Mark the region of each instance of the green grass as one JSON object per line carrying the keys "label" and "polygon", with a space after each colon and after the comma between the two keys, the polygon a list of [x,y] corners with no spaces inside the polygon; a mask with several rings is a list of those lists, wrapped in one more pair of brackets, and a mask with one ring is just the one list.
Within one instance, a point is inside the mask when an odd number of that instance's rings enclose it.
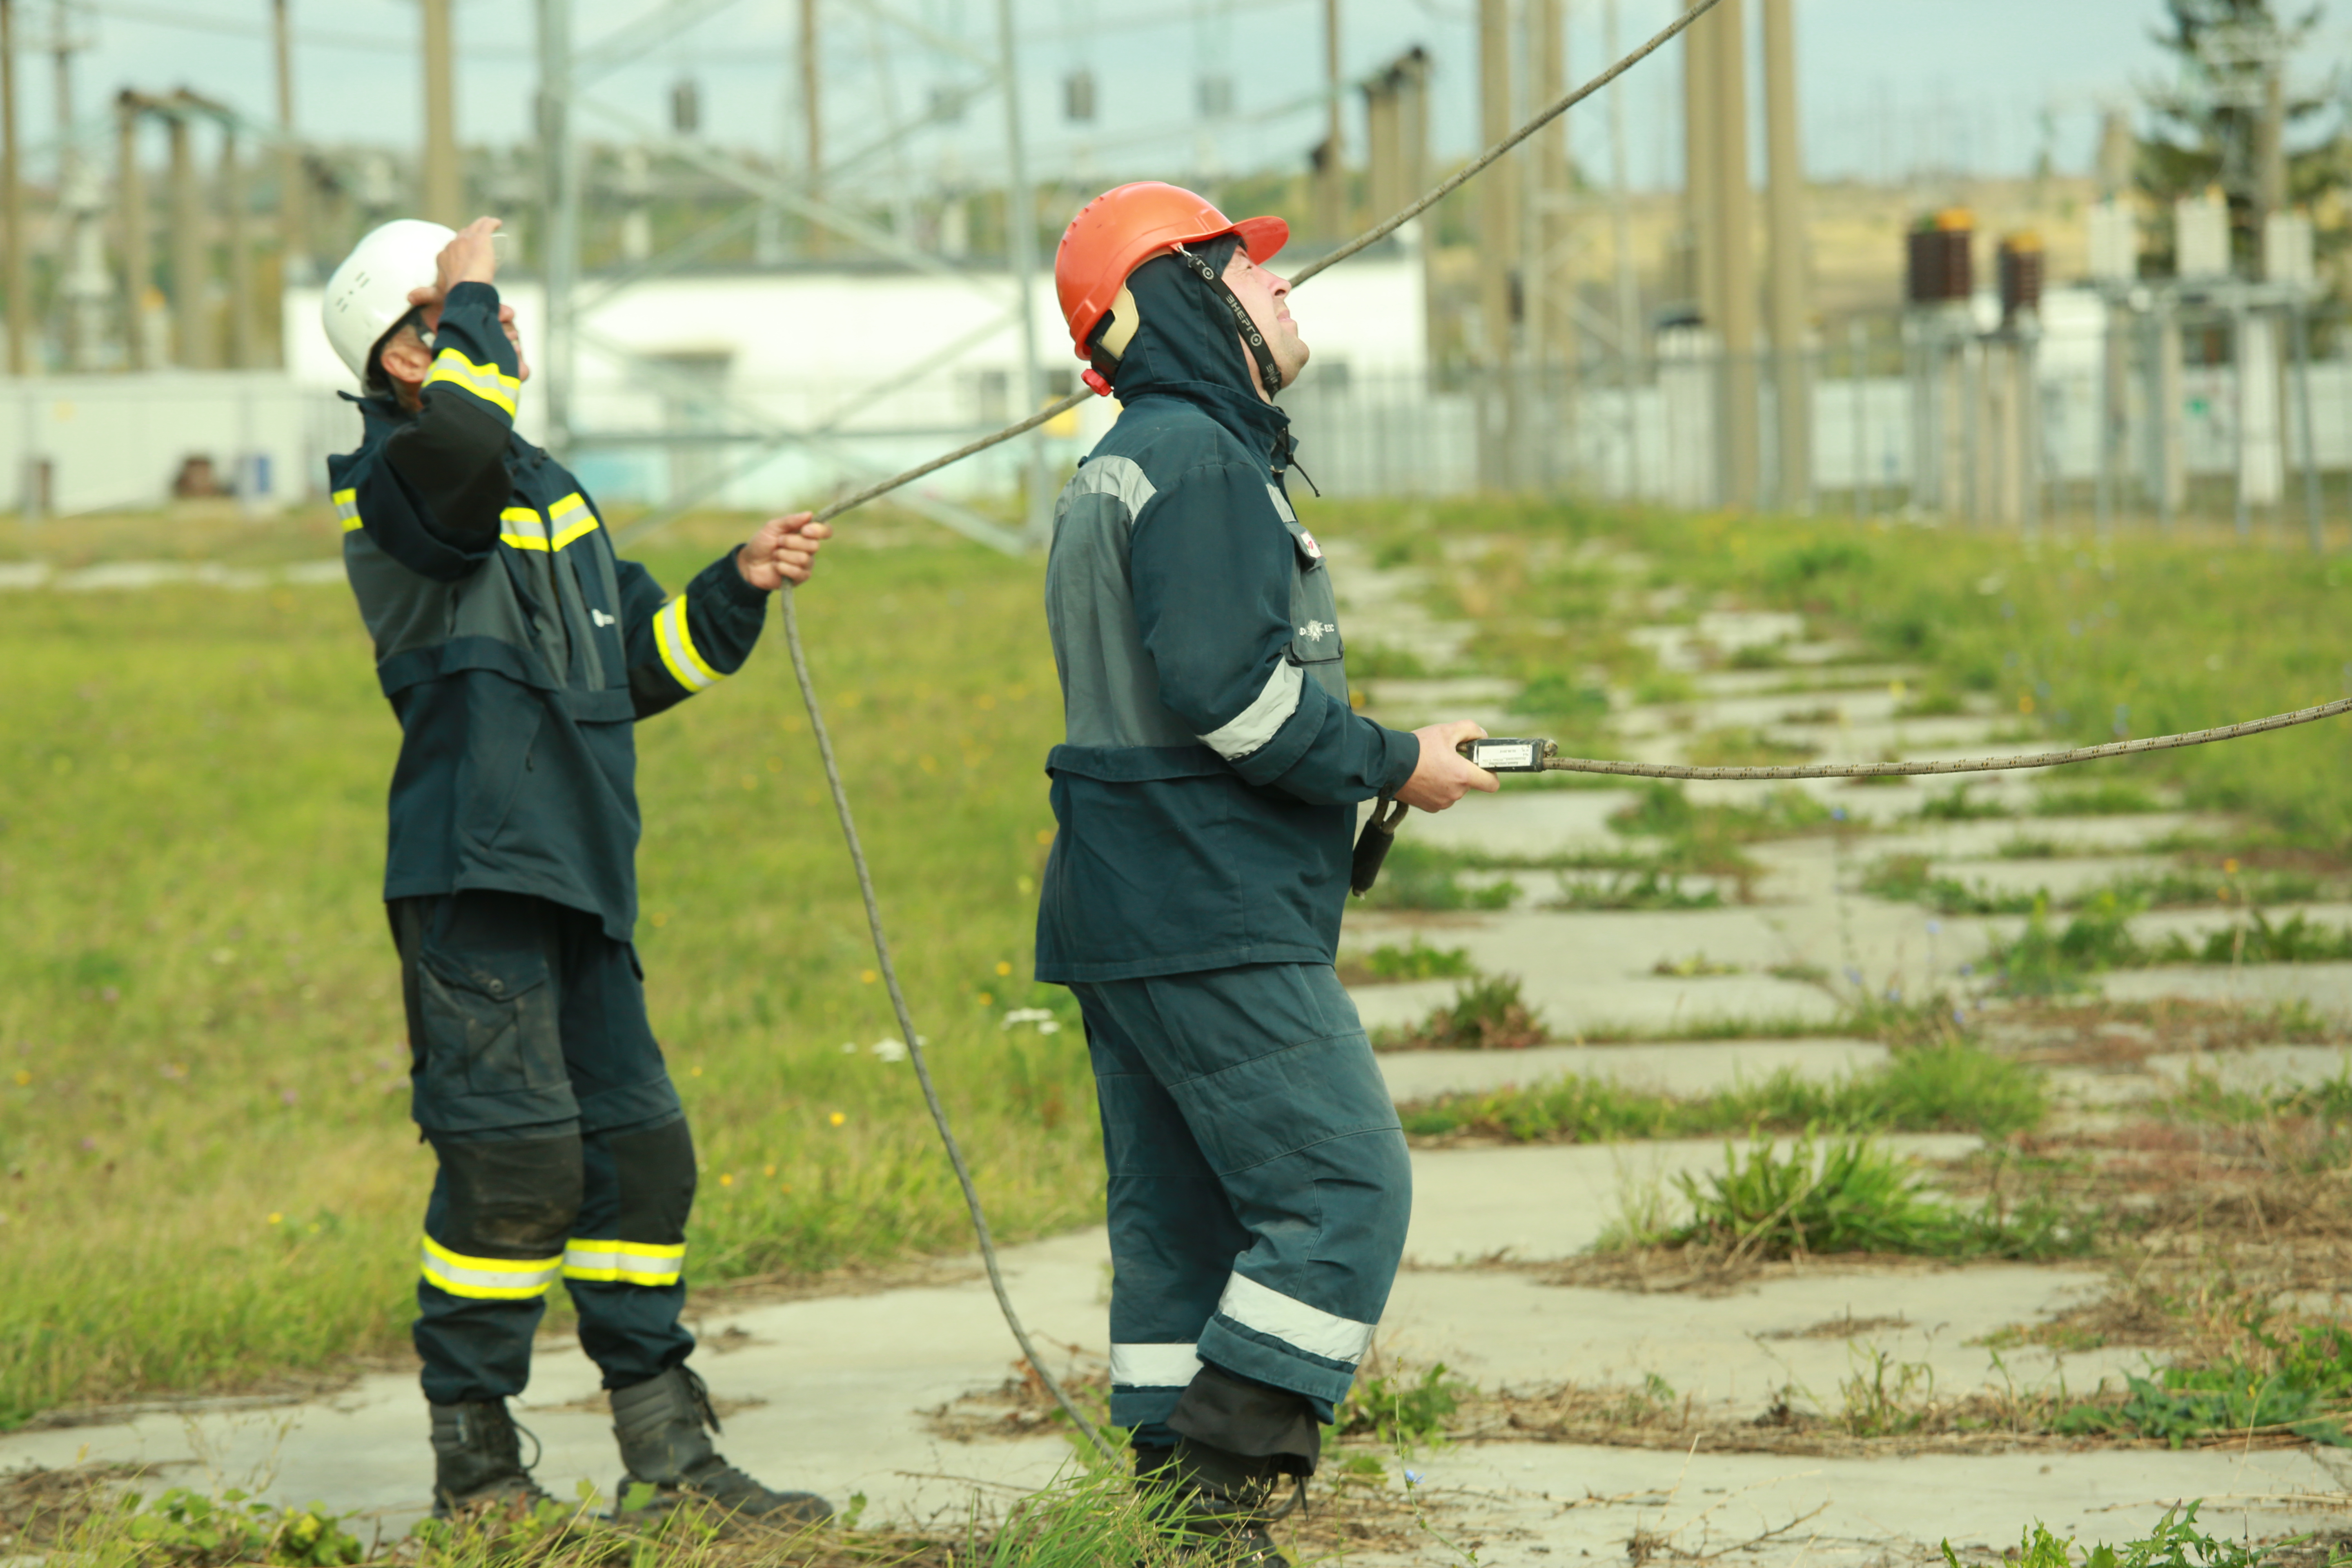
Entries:
{"label": "green grass", "polygon": [[[2310,1560],[2299,1550],[2310,1538],[2260,1544],[2225,1535],[2217,1536],[2197,1527],[2197,1520],[2202,1499],[2169,1508],[2149,1533],[2115,1546],[2100,1543],[2082,1549],[2072,1537],[2060,1538],[2038,1521],[2023,1531],[2018,1547],[1993,1559],[2021,1568],[2258,1568],[2279,1560],[2300,1563]],[[1947,1539],[1940,1547],[1947,1568],[1963,1568],[1963,1561]],[[2341,1546],[2330,1546],[2323,1561],[2331,1568],[2346,1560]]]}
{"label": "green grass", "polygon": [[1899,1050],[1884,1066],[1824,1083],[1806,1079],[1783,1068],[1757,1083],[1740,1084],[1692,1099],[1623,1087],[1613,1080],[1577,1075],[1479,1094],[1447,1096],[1402,1108],[1406,1131],[1427,1137],[1470,1131],[1522,1142],[1590,1142],[1818,1128],[1842,1132],[1961,1131],[1998,1139],[2038,1125],[2047,1110],[2043,1082],[2032,1070],[1960,1041]]}
{"label": "green grass", "polygon": [[[1856,525],[1841,519],[1680,515],[1575,502],[1466,500],[1334,505],[1331,530],[1372,541],[1412,534],[1489,541],[1479,565],[1449,590],[1456,610],[1480,624],[1468,653],[1485,669],[1512,675],[1599,667],[1629,689],[1655,679],[1657,700],[1687,698],[1685,679],[1655,676],[1654,660],[1624,634],[1647,612],[1610,597],[1610,572],[1574,552],[1589,542],[1639,553],[1653,564],[1650,586],[1683,588],[1686,602],[1798,611],[1808,617],[1808,637],[1852,638],[1864,658],[1923,666],[1920,688],[1984,695],[2013,725],[2003,747],[2177,732],[2286,710],[2343,695],[2341,635],[2352,574],[2315,572],[2306,554],[2230,543],[2221,534],[2126,532],[2097,552],[2086,540],[2027,542],[2001,532]],[[2066,769],[2064,793],[2115,784],[2195,809],[2242,813],[2278,843],[2352,847],[2352,795],[2336,786],[2352,755],[2352,726],[2329,721],[2257,738]]]}
{"label": "green grass", "polygon": [[2352,1406],[2352,1332],[2332,1323],[2273,1328],[2259,1313],[2244,1321],[2252,1353],[2227,1353],[2206,1363],[2153,1367],[2147,1375],[2127,1374],[2122,1402],[2077,1405],[2059,1416],[2053,1428],[2064,1436],[2118,1435],[2163,1440],[2173,1448],[2211,1434],[2273,1432],[2288,1434],[2326,1447],[2352,1447],[2345,1415]]}
{"label": "green grass", "polygon": [[[48,1406],[162,1389],[222,1389],[401,1348],[428,1157],[405,1119],[397,978],[379,906],[383,792],[397,739],[342,589],[16,595],[0,628],[13,693],[0,717],[0,1425]],[[1433,588],[1437,606],[1475,619],[1466,667],[1529,682],[1565,730],[1599,721],[1603,688],[1661,702],[1696,694],[1625,634],[1648,614],[1615,564],[1576,557],[1586,541],[1640,554],[1690,603],[1799,610],[1816,637],[1921,669],[1919,690],[1989,697],[2022,743],[2193,729],[2337,696],[2346,581],[2284,552],[2128,534],[2108,554],[1979,532],[1628,511],[1551,501],[1319,503],[1317,527],[1380,552],[1433,537],[1488,540],[1486,558]],[[857,904],[778,647],[768,647],[743,675],[643,731],[645,956],[654,1016],[695,1120],[705,1176],[691,1239],[695,1281],[867,1266],[965,1245],[962,1216],[906,1070],[865,1048],[896,1032],[869,970]],[[1040,760],[1059,731],[1034,561],[1011,562],[867,513],[849,534],[914,547],[837,552],[803,611],[916,1010],[1001,1229],[1016,1237],[1082,1223],[1100,1212],[1091,1085],[1076,1029],[1002,1028],[1024,975],[1048,812]],[[2332,723],[2073,771],[2062,788],[2242,814],[2250,845],[2352,852],[2351,728]],[[1692,896],[1675,876],[1752,876],[1745,844],[1832,827],[1829,810],[1798,791],[1698,804],[1666,785],[1643,792],[1621,826],[1663,846],[1608,902]],[[81,521],[38,542],[68,566],[110,553],[275,560],[331,554],[332,521],[322,513],[261,529],[225,512]],[[1497,901],[1443,859],[1416,869],[1408,835],[1383,885],[1458,909]],[[678,584],[741,527],[730,521],[649,553],[664,580]],[[1365,651],[1358,675],[1410,676],[1413,661]]]}
{"label": "green grass", "polygon": [[[0,1295],[0,1426],[44,1408],[156,1389],[225,1388],[404,1347],[417,1229],[433,1162],[406,1118],[404,1026],[381,901],[383,795],[398,739],[346,589],[321,585],[259,593],[23,594],[10,597],[0,639],[14,693],[0,712],[0,900],[11,916],[0,960],[0,1239],[11,1283]],[[641,730],[643,952],[652,1015],[695,1125],[703,1177],[688,1245],[694,1282],[866,1266],[969,1244],[961,1206],[906,1066],[864,1048],[895,1035],[803,717],[774,627],[743,674]],[[915,1012],[1000,1231],[1027,1237],[1098,1218],[1101,1174],[1081,1032],[1001,1026],[1009,1005],[1026,1002],[1035,885],[1052,824],[1040,763],[1060,731],[1054,668],[1036,610],[1040,564],[944,543],[916,550],[840,549],[802,605],[805,629]],[[682,583],[733,530],[650,557],[665,582]]]}
{"label": "green grass", "polygon": [[2095,892],[2062,928],[2053,921],[2046,895],[2036,895],[2025,927],[2013,941],[1995,943],[1993,959],[1999,990],[2015,996],[2049,996],[2088,990],[2098,973],[2114,969],[2173,964],[2226,965],[2352,961],[2352,928],[2323,926],[2299,912],[2275,923],[2262,910],[2195,940],[2176,931],[2153,942],[2139,939],[2128,923],[2146,908],[2135,889],[2124,885]]}
{"label": "green grass", "polygon": [[1782,1154],[1769,1136],[1757,1134],[1745,1152],[1727,1145],[1725,1169],[1701,1176],[1681,1172],[1674,1178],[1690,1211],[1690,1219],[1647,1238],[1621,1235],[1614,1239],[1684,1247],[1701,1247],[1759,1260],[1837,1253],[1894,1254],[1955,1258],[2042,1258],[2082,1254],[2093,1246],[2093,1233],[2041,1205],[2007,1213],[1990,1205],[1976,1212],[1958,1209],[1929,1193],[1912,1163],[1861,1138],[1818,1140],[1809,1132]]}
{"label": "green grass", "polygon": [[1388,853],[1377,881],[1361,901],[1371,908],[1435,911],[1508,909],[1519,895],[1518,886],[1508,879],[1486,884],[1465,883],[1461,872],[1477,868],[1470,858],[1413,841],[1409,830],[1400,833]]}
{"label": "green grass", "polygon": [[1360,963],[1366,979],[1374,982],[1405,982],[1468,976],[1475,972],[1466,950],[1460,948],[1439,948],[1426,942],[1416,933],[1404,947],[1383,943],[1364,955]]}

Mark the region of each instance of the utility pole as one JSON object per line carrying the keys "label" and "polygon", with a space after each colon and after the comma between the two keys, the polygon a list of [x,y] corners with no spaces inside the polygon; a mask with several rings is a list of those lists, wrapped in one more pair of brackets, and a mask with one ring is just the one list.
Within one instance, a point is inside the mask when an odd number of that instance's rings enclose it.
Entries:
{"label": "utility pole", "polygon": [[[1037,353],[1037,318],[1034,282],[1037,268],[1036,211],[1027,170],[1019,92],[1020,79],[1011,0],[997,0],[1001,85],[1004,110],[1009,179],[1006,205],[1008,257],[1019,309],[1024,417],[1043,406],[1045,400]],[[1024,437],[1026,508],[1024,535],[1031,548],[1042,550],[1051,542],[1053,496],[1049,494],[1042,433],[1034,431]]]}
{"label": "utility pole", "polygon": [[[1608,89],[1618,339],[1618,374],[1628,473],[1624,493],[1629,499],[1641,495],[1643,472],[1640,423],[1634,404],[1639,375],[1638,353],[1645,339],[1640,322],[1640,297],[1633,257],[1629,204],[1628,137],[1622,80],[1615,80]],[[1611,60],[1621,58],[1619,0],[1606,0],[1604,54]]]}
{"label": "utility pole", "polygon": [[547,426],[546,447],[561,458],[567,455],[572,440],[571,392],[575,360],[571,299],[577,278],[580,243],[579,171],[571,136],[572,82],[572,0],[537,0],[540,139],[543,170],[545,338],[541,353]]}
{"label": "utility pole", "polygon": [[2287,166],[2284,136],[2285,117],[2284,40],[2273,30],[2262,58],[2262,99],[2253,135],[2254,190],[2252,226],[2258,245],[2270,216],[2286,210],[2288,195]]}
{"label": "utility pole", "polygon": [[[1575,369],[1576,339],[1571,304],[1572,282],[1565,253],[1570,227],[1569,206],[1571,198],[1567,117],[1561,116],[1537,134],[1533,165],[1538,219],[1533,229],[1537,254],[1527,272],[1531,304],[1529,337],[1541,359],[1552,362],[1571,382]],[[1557,101],[1566,93],[1565,0],[1528,0],[1533,56],[1531,111]]]}
{"label": "utility pole", "polygon": [[1336,245],[1347,237],[1346,170],[1343,151],[1341,79],[1340,0],[1324,0],[1327,116],[1326,136],[1316,164],[1314,198],[1317,226],[1324,241]]}
{"label": "utility pole", "polygon": [[252,279],[246,186],[234,121],[225,115],[221,119],[222,142],[219,184],[220,198],[226,210],[226,237],[229,295],[227,314],[228,363],[236,369],[253,369],[257,363],[252,302]]}
{"label": "utility pole", "polygon": [[[1507,166],[1479,183],[1480,310],[1488,385],[1499,382],[1502,393],[1499,430],[1487,419],[1481,466],[1483,483],[1490,488],[1510,488],[1517,483],[1513,462],[1519,437],[1519,391],[1514,361],[1515,289],[1510,263],[1517,247],[1516,169]],[[1478,0],[1481,148],[1501,142],[1513,130],[1508,0]]]}
{"label": "utility pole", "polygon": [[[1718,205],[1714,186],[1718,151],[1716,126],[1716,74],[1713,63],[1716,36],[1711,19],[1702,18],[1684,33],[1684,137],[1685,159],[1685,199],[1688,271],[1679,286],[1687,288],[1695,312],[1708,331],[1719,333],[1721,323],[1720,258],[1714,232]],[[1686,8],[1694,7],[1698,0],[1687,0]]]}
{"label": "utility pole", "polygon": [[7,361],[10,374],[21,377],[27,374],[34,321],[26,251],[15,71],[16,0],[0,0],[0,226],[5,232],[0,238],[0,272],[5,272],[8,334]]}
{"label": "utility pole", "polygon": [[291,285],[311,282],[315,270],[308,246],[305,209],[307,196],[305,165],[295,128],[294,76],[289,0],[272,0],[278,120],[280,135],[278,150],[281,281]]}
{"label": "utility pole", "polygon": [[1811,510],[1812,489],[1811,413],[1811,389],[1807,340],[1806,255],[1792,0],[1763,0],[1763,32],[1766,96],[1769,273],[1769,328],[1776,374],[1780,456],[1778,501],[1782,508]]}
{"label": "utility pole", "polygon": [[[799,59],[804,125],[805,188],[812,202],[823,202],[825,195],[822,178],[823,158],[823,132],[820,89],[821,73],[817,13],[818,0],[799,0]],[[824,255],[828,247],[828,236],[823,226],[811,219],[807,239],[806,253],[813,257]]]}
{"label": "utility pole", "polygon": [[200,188],[192,143],[192,116],[174,101],[166,119],[170,167],[172,293],[175,317],[175,363],[184,369],[214,369],[216,362],[208,316],[206,250]]}
{"label": "utility pole", "polygon": [[127,89],[119,93],[117,103],[119,142],[118,200],[122,226],[121,240],[123,265],[123,329],[130,362],[142,372],[157,369],[152,339],[147,325],[147,294],[151,286],[152,260],[148,206],[142,170],[138,154],[138,134],[143,105],[140,95]]}
{"label": "utility pole", "polygon": [[1752,194],[1748,165],[1747,59],[1741,0],[1723,0],[1697,26],[1716,32],[1712,51],[1716,89],[1715,128],[1717,140],[1714,189],[1718,201],[1715,227],[1720,256],[1719,281],[1722,296],[1721,340],[1726,371],[1724,438],[1726,503],[1738,508],[1753,507],[1758,500],[1759,446],[1757,347],[1757,293],[1752,250]]}
{"label": "utility pole", "polygon": [[422,37],[424,56],[425,114],[422,205],[426,218],[457,228],[467,221],[455,125],[450,0],[422,0]]}

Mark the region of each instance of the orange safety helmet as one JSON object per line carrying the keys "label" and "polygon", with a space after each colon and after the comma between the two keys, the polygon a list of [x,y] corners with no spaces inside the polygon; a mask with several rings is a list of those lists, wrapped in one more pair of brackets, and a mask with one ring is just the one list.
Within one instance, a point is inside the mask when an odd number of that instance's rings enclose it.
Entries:
{"label": "orange safety helmet", "polygon": [[[1069,224],[1057,247],[1055,285],[1078,360],[1091,360],[1088,342],[1131,273],[1142,262],[1174,247],[1234,234],[1253,261],[1263,263],[1283,248],[1289,233],[1286,222],[1278,216],[1258,216],[1234,222],[1198,194],[1161,182],[1139,182],[1118,187],[1090,201]],[[1108,391],[1090,371],[1086,380],[1099,392]]]}

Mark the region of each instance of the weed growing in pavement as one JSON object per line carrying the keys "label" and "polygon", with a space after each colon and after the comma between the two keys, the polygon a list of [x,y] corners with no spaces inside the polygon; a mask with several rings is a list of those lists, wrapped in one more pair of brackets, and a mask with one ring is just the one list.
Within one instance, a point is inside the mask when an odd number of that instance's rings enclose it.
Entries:
{"label": "weed growing in pavement", "polygon": [[2158,942],[2143,942],[2132,933],[2128,922],[2145,908],[2137,894],[2117,886],[2095,892],[2062,929],[2053,923],[2046,896],[2037,896],[2025,928],[2011,942],[1995,942],[1993,952],[1998,989],[2011,996],[2047,997],[2089,990],[2095,975],[2107,970],[2168,964],[2229,965],[2352,960],[2352,927],[2326,928],[2298,913],[2274,925],[2262,910],[2252,910],[2249,921],[2208,932],[2196,941],[2176,931]]}
{"label": "weed growing in pavement", "polygon": [[2154,814],[2164,809],[2160,802],[2144,787],[2112,778],[2093,785],[2046,785],[2036,794],[2032,807],[2033,814],[2042,816],[2075,816]]}
{"label": "weed growing in pavement", "polygon": [[1962,1131],[1999,1139],[2040,1124],[2047,1107],[2040,1074],[1959,1041],[1897,1052],[1885,1065],[1826,1084],[1807,1080],[1784,1068],[1759,1083],[1736,1085],[1698,1098],[1683,1099],[1579,1075],[1478,1094],[1449,1096],[1404,1107],[1400,1111],[1407,1133],[1422,1136],[1475,1133],[1524,1142],[1588,1142],[1815,1128],[1842,1132]]}
{"label": "weed growing in pavement", "polygon": [[1849,1341],[1847,1348],[1851,1372],[1839,1383],[1842,1403],[1840,1424],[1848,1434],[1860,1437],[1899,1436],[1916,1431],[1930,1418],[1929,1403],[1934,1397],[1934,1373],[1930,1363],[1899,1361],[1881,1346]]}
{"label": "weed growing in pavement", "polygon": [[1744,973],[1744,965],[1712,960],[1702,951],[1681,959],[1661,958],[1653,964],[1651,973],[1658,976],[1675,978],[1696,978],[1729,975]]}
{"label": "weed growing in pavement", "polygon": [[2014,816],[2014,811],[2001,802],[1974,798],[1972,784],[1964,782],[1950,789],[1930,795],[1920,804],[1914,815],[1919,819],[1933,821],[1962,821],[2005,818]]}
{"label": "weed growing in pavement", "polygon": [[[936,1522],[920,1534],[864,1526],[862,1496],[840,1518],[824,1524],[781,1527],[732,1522],[689,1502],[649,1526],[635,1521],[625,1505],[617,1520],[605,1518],[591,1486],[576,1508],[544,1501],[530,1514],[485,1508],[447,1521],[425,1520],[406,1537],[363,1546],[331,1517],[319,1523],[311,1545],[295,1543],[318,1511],[266,1510],[247,1500],[173,1491],[150,1504],[90,1487],[77,1525],[47,1539],[47,1561],[58,1568],[241,1568],[247,1564],[332,1568],[362,1563],[401,1568],[849,1568],[883,1563],[907,1568],[1095,1568],[1108,1562],[1171,1568],[1193,1560],[1181,1531],[1141,1499],[1124,1466],[1076,1467],[1038,1490],[1020,1493],[1003,1509],[983,1509],[977,1494],[962,1520]],[[274,1536],[221,1521],[266,1517]]]}
{"label": "weed growing in pavement", "polygon": [[292,1510],[264,1502],[235,1489],[215,1497],[185,1488],[173,1488],[149,1500],[131,1493],[121,1500],[121,1531],[140,1558],[175,1563],[269,1563],[299,1568],[330,1568],[361,1563],[366,1548],[345,1526],[349,1516],[331,1513],[320,1502]]}
{"label": "weed growing in pavement", "polygon": [[1404,947],[1383,943],[1360,957],[1345,961],[1340,967],[1341,980],[1349,984],[1412,982],[1431,979],[1465,977],[1475,972],[1465,949],[1439,948],[1426,942],[1416,933]]}
{"label": "weed growing in pavement", "polygon": [[1433,911],[1508,909],[1521,892],[1517,883],[1507,879],[1485,885],[1465,884],[1459,873],[1470,868],[1468,858],[1400,836],[1388,852],[1378,881],[1362,900],[1369,907]]}
{"label": "weed growing in pavement", "polygon": [[[2196,1526],[2200,1499],[2168,1510],[2149,1534],[2113,1547],[2103,1543],[2081,1550],[2072,1537],[2061,1539],[2038,1521],[2022,1532],[2018,1549],[2000,1555],[2013,1568],[2262,1568],[2283,1556],[2295,1555],[2305,1536],[2263,1544],[2208,1533]],[[1962,1561],[1948,1539],[1940,1544],[1946,1568],[1963,1568]],[[2331,1548],[2326,1560],[2332,1568],[2345,1560],[2340,1549]]]}
{"label": "weed growing in pavement", "polygon": [[1820,748],[1811,742],[1778,737],[1755,727],[1712,730],[1694,737],[1685,750],[1689,763],[1704,766],[1772,766],[1809,761],[1820,754]]}
{"label": "weed growing in pavement", "polygon": [[1474,1389],[1469,1384],[1451,1374],[1443,1362],[1425,1367],[1417,1378],[1410,1377],[1403,1368],[1362,1373],[1336,1413],[1335,1432],[1340,1437],[1370,1437],[1381,1445],[1406,1452],[1444,1441],[1447,1423]]}
{"label": "weed growing in pavement", "polygon": [[1433,1012],[1421,1025],[1401,1031],[1380,1031],[1374,1039],[1375,1048],[1385,1050],[1439,1049],[1512,1050],[1541,1044],[1548,1037],[1541,1023],[1523,1004],[1520,979],[1507,974],[1469,978],[1457,987],[1453,1002]]}
{"label": "weed growing in pavement", "polygon": [[1807,1133],[1783,1155],[1769,1137],[1758,1135],[1744,1154],[1727,1144],[1725,1169],[1700,1176],[1680,1172],[1675,1177],[1692,1217],[1662,1238],[1670,1246],[1706,1247],[1727,1258],[1760,1260],[1831,1253],[1882,1253],[1950,1258],[2043,1258],[2082,1254],[2093,1244],[2090,1235],[2053,1209],[2036,1205],[2003,1214],[1990,1205],[1970,1214],[1930,1195],[1913,1164],[1866,1141],[1846,1137],[1823,1143]]}
{"label": "weed growing in pavement", "polygon": [[1652,867],[1634,872],[1622,872],[1605,879],[1563,872],[1558,878],[1559,893],[1546,907],[1560,910],[1592,911],[1685,910],[1722,907],[1723,893],[1716,887],[1685,888],[1682,873]]}
{"label": "weed growing in pavement", "polygon": [[2036,894],[1990,890],[1980,881],[1972,888],[1949,876],[1934,876],[1930,856],[1908,852],[1879,858],[1865,869],[1860,884],[1862,892],[1890,900],[1917,902],[1941,913],[1976,915],[2021,913],[2032,908]]}

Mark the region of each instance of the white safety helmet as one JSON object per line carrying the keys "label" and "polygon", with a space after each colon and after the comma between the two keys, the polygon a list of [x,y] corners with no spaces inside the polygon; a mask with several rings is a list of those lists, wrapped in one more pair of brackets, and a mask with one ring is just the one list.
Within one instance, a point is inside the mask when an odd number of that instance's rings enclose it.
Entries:
{"label": "white safety helmet", "polygon": [[353,374],[364,383],[370,356],[383,336],[411,310],[409,291],[436,283],[437,254],[455,237],[455,231],[444,225],[418,219],[398,219],[382,225],[364,237],[328,279],[322,301],[322,320],[329,341]]}

